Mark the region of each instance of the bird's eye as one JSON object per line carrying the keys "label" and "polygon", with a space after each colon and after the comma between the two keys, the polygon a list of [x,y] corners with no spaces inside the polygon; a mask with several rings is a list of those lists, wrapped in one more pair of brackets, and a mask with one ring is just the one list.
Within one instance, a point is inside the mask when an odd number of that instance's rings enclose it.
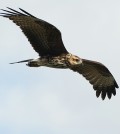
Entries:
{"label": "bird's eye", "polygon": [[80,59],[76,59],[77,63],[79,60]]}
{"label": "bird's eye", "polygon": [[74,61],[78,62],[80,60],[78,59],[74,59]]}
{"label": "bird's eye", "polygon": [[73,58],[73,61],[78,62],[80,60],[78,59]]}

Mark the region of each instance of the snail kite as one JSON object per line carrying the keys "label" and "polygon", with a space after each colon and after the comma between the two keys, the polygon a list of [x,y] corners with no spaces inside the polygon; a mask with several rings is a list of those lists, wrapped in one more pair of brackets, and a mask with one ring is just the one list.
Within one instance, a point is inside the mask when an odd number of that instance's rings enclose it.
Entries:
{"label": "snail kite", "polygon": [[12,63],[10,64],[18,63],[27,62],[27,66],[32,67],[46,66],[48,67],[57,68],[70,69],[81,74],[92,84],[95,91],[96,91],[96,95],[98,98],[101,94],[101,98],[104,100],[106,96],[107,95],[109,99],[110,99],[112,95],[116,95],[116,88],[118,88],[118,86],[113,76],[107,68],[102,64],[101,63],[80,58],[77,56],[73,55],[67,51],[64,45],[62,40],[61,33],[56,27],[49,23],[43,20],[37,18],[24,10],[20,8],[19,8],[21,12],[15,10],[10,8],[8,8],[9,10],[0,9],[5,12],[0,14],[2,16],[8,18],[21,28],[23,33],[25,34],[33,48],[39,55],[39,59],[30,59]]}

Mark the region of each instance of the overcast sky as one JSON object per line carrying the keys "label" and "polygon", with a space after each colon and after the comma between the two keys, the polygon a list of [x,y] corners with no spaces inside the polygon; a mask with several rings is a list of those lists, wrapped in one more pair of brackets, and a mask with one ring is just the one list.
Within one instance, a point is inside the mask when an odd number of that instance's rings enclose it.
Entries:
{"label": "overcast sky", "polygon": [[[0,17],[0,94],[0,133],[3,134],[120,134],[120,92],[118,88],[117,95],[110,100],[106,98],[106,100],[102,102],[101,98],[96,98],[95,92],[90,84],[80,75],[69,70],[52,69],[46,67],[34,68],[30,68],[23,64],[10,65],[9,63],[12,62],[32,58],[37,58],[38,54],[33,50],[30,44],[19,28],[8,19]],[[37,17],[47,21],[54,25],[61,30],[63,41],[68,51],[83,58],[94,60],[101,62],[108,67],[114,76],[119,86],[120,84],[120,59],[119,61],[120,53],[120,0],[45,0],[32,0],[28,1],[22,0],[2,0],[0,3],[0,8],[5,9],[9,7],[19,10],[19,7],[29,12]]]}

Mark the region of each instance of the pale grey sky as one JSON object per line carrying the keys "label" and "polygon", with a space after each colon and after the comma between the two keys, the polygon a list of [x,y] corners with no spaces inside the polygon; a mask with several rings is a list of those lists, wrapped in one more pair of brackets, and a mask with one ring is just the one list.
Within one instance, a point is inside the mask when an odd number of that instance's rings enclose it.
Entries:
{"label": "pale grey sky", "polygon": [[[120,109],[119,105],[120,99],[120,92],[118,88],[117,95],[110,100],[101,101],[101,98],[97,99],[94,91],[91,85],[80,75],[69,70],[62,70],[43,67],[39,68],[29,68],[23,64],[10,65],[8,63],[29,58],[36,58],[38,55],[33,49],[19,28],[8,19],[0,17],[0,58],[1,64],[0,68],[1,72],[0,79],[1,82],[0,87],[0,133],[3,134],[72,134],[102,134],[120,134],[120,115],[119,117]],[[119,60],[120,54],[119,52],[120,48],[120,0],[69,0],[33,0],[29,1],[19,0],[3,0],[0,5],[0,8],[10,7],[18,10],[19,7],[29,12],[37,17],[47,21],[59,28],[61,30],[63,41],[68,51],[83,58],[94,60],[101,62],[107,66],[114,76],[119,86],[120,84],[120,76],[119,72],[120,66]]]}

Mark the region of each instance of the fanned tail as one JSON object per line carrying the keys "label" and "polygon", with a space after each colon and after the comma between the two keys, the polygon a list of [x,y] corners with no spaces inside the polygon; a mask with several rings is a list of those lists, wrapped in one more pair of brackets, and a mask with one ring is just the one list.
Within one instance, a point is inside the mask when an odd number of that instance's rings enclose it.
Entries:
{"label": "fanned tail", "polygon": [[14,64],[19,63],[28,62],[34,59],[27,59],[29,60],[24,60],[16,62],[8,63],[10,64]]}

